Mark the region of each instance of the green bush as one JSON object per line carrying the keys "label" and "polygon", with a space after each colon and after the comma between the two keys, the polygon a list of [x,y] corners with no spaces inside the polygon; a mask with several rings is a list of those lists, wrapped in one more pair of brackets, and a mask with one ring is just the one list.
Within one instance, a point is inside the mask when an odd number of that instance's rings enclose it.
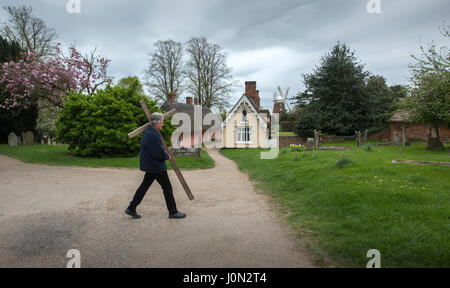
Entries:
{"label": "green bush", "polygon": [[[161,112],[154,101],[150,101],[146,96],[137,92],[137,82],[129,87],[109,86],[103,90],[99,90],[92,96],[79,93],[69,95],[68,99],[64,102],[64,107],[60,112],[57,124],[58,133],[57,137],[58,141],[69,144],[69,150],[74,154],[80,156],[96,157],[115,156],[125,156],[123,157],[135,156],[139,153],[140,143],[140,137],[128,138],[127,134],[142,125],[148,122],[139,102],[144,99],[151,113],[156,112]],[[162,132],[166,143],[170,146],[170,136],[174,129],[170,123],[170,119],[166,119]]]}

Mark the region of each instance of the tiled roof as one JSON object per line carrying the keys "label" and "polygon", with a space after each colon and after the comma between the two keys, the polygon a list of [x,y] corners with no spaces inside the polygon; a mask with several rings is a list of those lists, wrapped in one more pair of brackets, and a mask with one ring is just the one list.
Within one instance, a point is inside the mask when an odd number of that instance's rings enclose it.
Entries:
{"label": "tiled roof", "polygon": [[[173,109],[176,109],[176,111],[181,113],[185,113],[189,115],[191,119],[191,128],[195,127],[194,126],[194,105],[182,103],[174,102],[176,103],[171,103],[166,101],[161,107],[161,110],[167,112]],[[210,113],[213,113],[209,108],[202,106],[202,123],[205,116]],[[203,125],[203,130],[206,130],[212,126],[210,125]]]}
{"label": "tiled roof", "polygon": [[405,111],[401,110],[403,111],[398,111],[394,112],[393,116],[390,118],[390,122],[411,122],[409,114],[407,111]]}

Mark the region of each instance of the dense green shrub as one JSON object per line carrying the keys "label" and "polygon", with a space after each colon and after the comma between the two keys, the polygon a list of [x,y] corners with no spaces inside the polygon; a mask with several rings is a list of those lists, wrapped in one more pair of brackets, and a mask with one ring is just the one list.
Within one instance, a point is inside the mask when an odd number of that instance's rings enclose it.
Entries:
{"label": "dense green shrub", "polygon": [[[108,156],[135,156],[139,153],[140,143],[140,137],[128,138],[127,134],[142,125],[148,122],[139,102],[141,100],[145,100],[151,113],[156,112],[161,112],[154,101],[150,101],[146,96],[138,93],[138,87],[136,83],[128,87],[108,86],[103,90],[99,90],[92,96],[79,93],[70,95],[64,104],[64,108],[60,112],[57,124],[58,132],[57,139],[62,142],[69,144],[69,150],[79,156],[101,157]],[[167,144],[170,145],[170,136],[174,129],[168,118],[163,128],[162,133]]]}

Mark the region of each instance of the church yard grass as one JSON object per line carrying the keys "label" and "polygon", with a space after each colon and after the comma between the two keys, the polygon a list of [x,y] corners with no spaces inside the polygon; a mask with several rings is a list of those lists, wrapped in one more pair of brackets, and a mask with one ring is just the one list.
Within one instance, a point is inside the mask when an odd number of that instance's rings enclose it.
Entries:
{"label": "church yard grass", "polygon": [[[139,157],[119,157],[97,158],[80,157],[74,156],[68,151],[68,145],[45,145],[37,144],[30,146],[20,145],[22,146],[9,146],[6,144],[0,144],[0,154],[13,158],[14,158],[26,163],[52,165],[75,166],[93,167],[96,168],[102,167],[139,169]],[[214,168],[214,162],[207,152],[202,149],[200,158],[188,157],[181,156],[179,157],[175,156],[175,160],[181,170],[186,170],[203,169]],[[168,169],[172,169],[169,161],[166,161]]]}
{"label": "church yard grass", "polygon": [[[448,144],[443,152],[426,151],[424,143],[414,143],[411,147],[387,146],[375,146],[371,151],[365,151],[363,147],[348,151],[325,151],[293,152],[288,148],[281,148],[278,158],[271,160],[260,160],[260,153],[263,149],[233,149],[220,151],[223,155],[237,162],[241,170],[247,172],[258,188],[271,196],[272,200],[285,219],[294,229],[298,237],[304,240],[305,246],[319,266],[356,267],[364,268],[370,259],[365,256],[369,249],[378,249],[381,254],[381,267],[450,267],[450,167],[426,165],[393,164],[391,160],[409,160],[450,162]],[[350,143],[332,143],[344,146],[354,146]]]}

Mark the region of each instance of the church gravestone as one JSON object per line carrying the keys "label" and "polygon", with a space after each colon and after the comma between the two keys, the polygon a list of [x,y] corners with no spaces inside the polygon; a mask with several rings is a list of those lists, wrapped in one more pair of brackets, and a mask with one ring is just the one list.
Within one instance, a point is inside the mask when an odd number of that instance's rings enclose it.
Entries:
{"label": "church gravestone", "polygon": [[27,132],[22,133],[23,145],[33,145],[34,143],[34,136],[33,132],[29,131]]}
{"label": "church gravestone", "polygon": [[396,145],[400,145],[401,143],[401,139],[397,132],[398,131],[394,131],[393,136],[393,140],[392,142]]}
{"label": "church gravestone", "polygon": [[305,149],[306,151],[310,151],[314,150],[315,142],[314,138],[307,138],[305,145]]}
{"label": "church gravestone", "polygon": [[14,134],[13,132],[9,134],[8,139],[8,145],[11,146],[17,146],[18,144],[18,138],[15,133]]}

